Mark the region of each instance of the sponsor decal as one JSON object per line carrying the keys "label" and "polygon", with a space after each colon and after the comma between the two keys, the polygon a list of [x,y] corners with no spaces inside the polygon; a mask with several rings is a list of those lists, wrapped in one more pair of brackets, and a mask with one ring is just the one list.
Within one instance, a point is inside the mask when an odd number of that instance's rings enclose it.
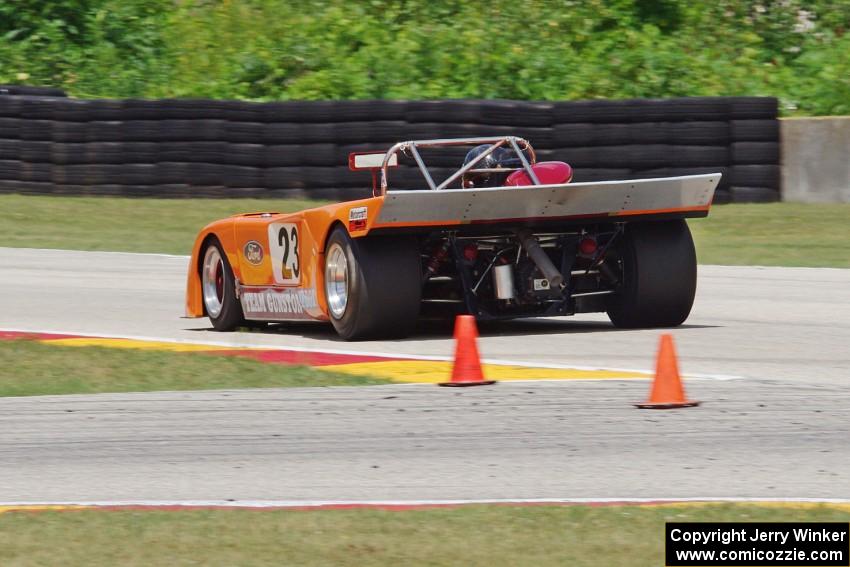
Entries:
{"label": "sponsor decal", "polygon": [[275,283],[286,285],[298,285],[300,281],[301,270],[300,255],[300,237],[298,223],[271,223],[268,228],[269,244],[273,275]]}
{"label": "sponsor decal", "polygon": [[246,260],[251,264],[256,265],[261,265],[264,255],[263,249],[260,243],[252,240],[246,243],[243,248],[243,254]]}
{"label": "sponsor decal", "polygon": [[240,299],[246,318],[273,320],[298,319],[313,319],[321,317],[315,288],[297,289],[250,288],[242,287]]}
{"label": "sponsor decal", "polygon": [[365,230],[367,225],[368,212],[368,208],[364,206],[360,207],[355,207],[349,210],[349,231]]}

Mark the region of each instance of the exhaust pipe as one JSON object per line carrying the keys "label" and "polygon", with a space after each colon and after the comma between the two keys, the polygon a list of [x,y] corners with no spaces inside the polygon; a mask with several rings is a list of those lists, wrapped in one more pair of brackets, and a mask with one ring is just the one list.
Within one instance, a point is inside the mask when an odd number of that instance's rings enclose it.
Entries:
{"label": "exhaust pipe", "polygon": [[538,241],[531,231],[527,229],[523,229],[516,232],[518,238],[522,247],[535,264],[541,271],[545,278],[549,281],[550,285],[559,289],[564,289],[566,285],[564,278],[541,247]]}
{"label": "exhaust pipe", "polygon": [[511,300],[515,298],[513,271],[513,266],[509,264],[493,267],[493,275],[496,298],[502,300]]}

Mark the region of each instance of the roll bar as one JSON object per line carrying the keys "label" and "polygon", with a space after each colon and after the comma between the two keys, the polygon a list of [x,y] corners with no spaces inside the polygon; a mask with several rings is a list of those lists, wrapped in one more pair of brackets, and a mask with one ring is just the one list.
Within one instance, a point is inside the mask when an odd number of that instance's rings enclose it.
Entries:
{"label": "roll bar", "polygon": [[[499,147],[508,146],[516,153],[524,169],[533,185],[541,185],[531,165],[536,163],[536,155],[532,146],[527,140],[514,136],[500,136],[498,137],[487,137],[425,140],[399,142],[392,146],[385,155],[381,166],[380,189],[380,195],[386,195],[388,188],[387,171],[399,151],[412,156],[430,189],[435,190],[443,190],[456,180],[468,172],[491,172],[493,169],[474,169],[475,166]],[[446,147],[490,144],[492,145],[468,163],[464,165],[439,184],[436,184],[419,152],[420,148]],[[530,162],[526,157],[523,151],[528,151],[531,156]],[[373,186],[373,194],[377,194],[377,188]]]}

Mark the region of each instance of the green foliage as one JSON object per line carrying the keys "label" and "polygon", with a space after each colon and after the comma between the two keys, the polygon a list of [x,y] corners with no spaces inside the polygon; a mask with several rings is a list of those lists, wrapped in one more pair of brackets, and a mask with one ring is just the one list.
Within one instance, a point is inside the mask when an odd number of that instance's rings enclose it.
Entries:
{"label": "green foliage", "polygon": [[168,14],[173,8],[172,0],[63,0],[47,2],[40,0],[0,0],[0,83],[21,83],[59,86],[78,96],[111,96],[124,97],[145,95],[152,83],[168,82],[167,73],[172,71],[162,33],[167,26]]}
{"label": "green foliage", "polygon": [[8,40],[24,40],[40,33],[46,28],[54,30],[67,41],[77,43],[85,41],[87,32],[85,15],[92,3],[88,0],[72,0],[49,2],[41,0],[17,0],[17,1],[0,3],[0,33]]}
{"label": "green foliage", "polygon": [[764,0],[755,3],[732,0],[625,0],[535,1],[508,3],[395,0],[159,0],[0,0],[0,82],[24,82],[62,86],[77,96],[190,96],[262,100],[360,98],[497,98],[554,100],[702,95],[774,95],[780,97],[786,114],[847,113],[850,97],[850,0]]}

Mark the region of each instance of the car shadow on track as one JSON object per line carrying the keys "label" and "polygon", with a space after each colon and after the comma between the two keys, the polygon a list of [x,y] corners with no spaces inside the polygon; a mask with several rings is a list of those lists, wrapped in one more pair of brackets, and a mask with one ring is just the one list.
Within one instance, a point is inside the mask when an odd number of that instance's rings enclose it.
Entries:
{"label": "car shadow on track", "polygon": [[[554,319],[517,319],[501,321],[480,321],[478,325],[479,335],[483,337],[526,336],[559,334],[610,333],[634,332],[630,329],[620,329],[605,321],[589,321]],[[280,336],[294,335],[304,338],[343,343],[347,342],[340,338],[330,324],[314,322],[287,322],[247,327],[239,332]],[[419,320],[414,335],[401,339],[394,339],[394,342],[409,342],[427,340],[444,340],[453,336],[454,321],[450,319],[424,319]],[[720,327],[716,325],[702,325],[684,324],[670,329],[695,329]],[[186,330],[199,331],[211,331],[212,327],[201,327]]]}
{"label": "car shadow on track", "polygon": [[[564,334],[603,333],[610,333],[631,332],[631,329],[621,329],[606,321],[587,321],[556,319],[518,319],[501,321],[482,321],[478,323],[479,335],[483,337],[494,336],[518,336]],[[453,335],[453,321],[447,320],[422,320],[417,326],[417,334],[406,340],[418,340],[424,338],[446,338]],[[685,324],[675,328],[680,329],[713,327],[713,326]]]}

